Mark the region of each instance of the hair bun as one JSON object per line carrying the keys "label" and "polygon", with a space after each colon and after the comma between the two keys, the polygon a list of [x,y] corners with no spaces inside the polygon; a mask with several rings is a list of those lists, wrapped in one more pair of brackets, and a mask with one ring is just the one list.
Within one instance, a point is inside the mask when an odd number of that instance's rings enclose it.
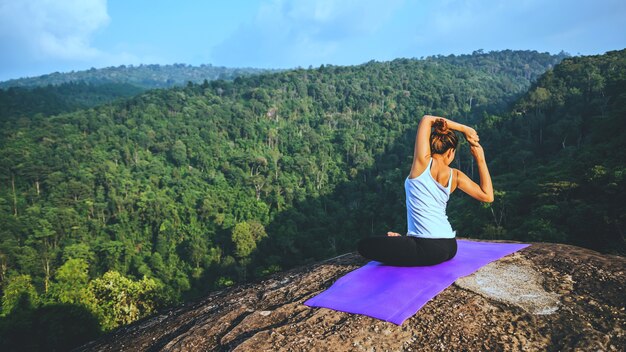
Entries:
{"label": "hair bun", "polygon": [[437,118],[433,124],[434,130],[435,133],[440,134],[446,134],[448,133],[448,129],[447,124],[445,120],[441,118]]}

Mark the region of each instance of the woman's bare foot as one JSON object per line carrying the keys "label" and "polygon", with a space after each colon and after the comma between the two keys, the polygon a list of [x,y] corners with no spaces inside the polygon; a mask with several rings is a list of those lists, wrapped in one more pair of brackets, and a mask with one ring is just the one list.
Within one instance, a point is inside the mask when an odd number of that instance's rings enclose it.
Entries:
{"label": "woman's bare foot", "polygon": [[401,236],[401,234],[394,232],[389,231],[387,234],[387,236]]}

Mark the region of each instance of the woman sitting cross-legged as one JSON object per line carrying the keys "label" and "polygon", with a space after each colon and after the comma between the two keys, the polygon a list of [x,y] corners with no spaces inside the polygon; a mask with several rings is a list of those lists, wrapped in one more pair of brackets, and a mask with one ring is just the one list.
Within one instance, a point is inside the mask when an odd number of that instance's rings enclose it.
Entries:
{"label": "woman sitting cross-legged", "polygon": [[[479,143],[478,135],[474,129],[441,117],[426,115],[421,120],[418,128],[412,165],[409,176],[405,180],[404,184],[406,199],[408,231],[406,237],[391,231],[385,236],[376,236],[361,239],[358,244],[358,251],[363,257],[394,266],[418,266],[433,265],[452,259],[457,253],[456,233],[447,219],[446,206],[450,195],[457,187],[472,197],[483,202],[493,202],[493,189],[483,150]],[[480,180],[480,186],[459,170],[449,167],[455,156],[458,140],[455,130],[463,133],[470,145],[470,150],[477,163]]]}

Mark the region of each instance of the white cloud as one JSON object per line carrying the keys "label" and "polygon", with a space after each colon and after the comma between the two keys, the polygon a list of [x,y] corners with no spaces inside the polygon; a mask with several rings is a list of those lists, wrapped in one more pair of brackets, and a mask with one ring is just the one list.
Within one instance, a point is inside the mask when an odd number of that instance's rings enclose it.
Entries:
{"label": "white cloud", "polygon": [[327,0],[315,1],[275,0],[261,4],[255,19],[251,24],[243,25],[231,36],[213,49],[213,56],[218,63],[233,66],[291,67],[301,65],[336,62],[342,50],[350,50],[349,43],[373,34],[388,21],[403,1],[399,0],[382,2],[374,0]]}
{"label": "white cloud", "polygon": [[21,76],[36,75],[58,70],[79,69],[109,65],[136,63],[140,61],[135,55],[126,52],[110,53],[101,50],[92,45],[92,39],[98,32],[106,28],[110,21],[106,0],[0,0],[0,72],[0,79],[17,78]]}
{"label": "white cloud", "polygon": [[[109,20],[105,0],[27,0],[13,1],[7,0],[0,3],[0,37],[2,41],[3,52],[15,59],[24,59],[25,56],[35,61],[50,59],[79,60],[93,59],[101,55],[100,51],[90,46],[90,39],[94,32],[108,24]],[[7,44],[11,44],[11,48],[7,48]]]}
{"label": "white cloud", "polygon": [[[616,17],[626,18],[625,6],[623,0],[603,0],[592,2],[578,0],[570,1],[546,1],[532,0],[516,1],[496,0],[466,1],[451,0],[449,1],[432,1],[428,7],[422,2],[423,21],[420,26],[416,26],[410,29],[411,36],[401,54],[408,56],[457,53],[468,53],[481,48],[486,50],[521,49],[557,52],[563,50],[574,54],[581,48],[589,48],[585,51],[594,52],[599,51],[598,41],[592,38],[593,34],[599,33],[603,23],[621,23]],[[617,26],[613,32],[624,31],[623,26]]]}

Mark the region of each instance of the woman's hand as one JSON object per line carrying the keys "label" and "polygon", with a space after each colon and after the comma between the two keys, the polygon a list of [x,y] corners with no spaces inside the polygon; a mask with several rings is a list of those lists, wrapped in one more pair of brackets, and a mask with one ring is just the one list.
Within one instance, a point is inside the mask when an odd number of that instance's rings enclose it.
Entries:
{"label": "woman's hand", "polygon": [[387,234],[387,236],[402,236],[398,233],[389,231]]}
{"label": "woman's hand", "polygon": [[476,142],[475,141],[475,145],[471,145],[470,147],[470,151],[477,162],[480,162],[485,160],[484,151],[481,145]]}
{"label": "woman's hand", "polygon": [[472,128],[466,125],[463,131],[463,132],[470,146],[479,146],[478,142],[479,138],[476,131]]}

